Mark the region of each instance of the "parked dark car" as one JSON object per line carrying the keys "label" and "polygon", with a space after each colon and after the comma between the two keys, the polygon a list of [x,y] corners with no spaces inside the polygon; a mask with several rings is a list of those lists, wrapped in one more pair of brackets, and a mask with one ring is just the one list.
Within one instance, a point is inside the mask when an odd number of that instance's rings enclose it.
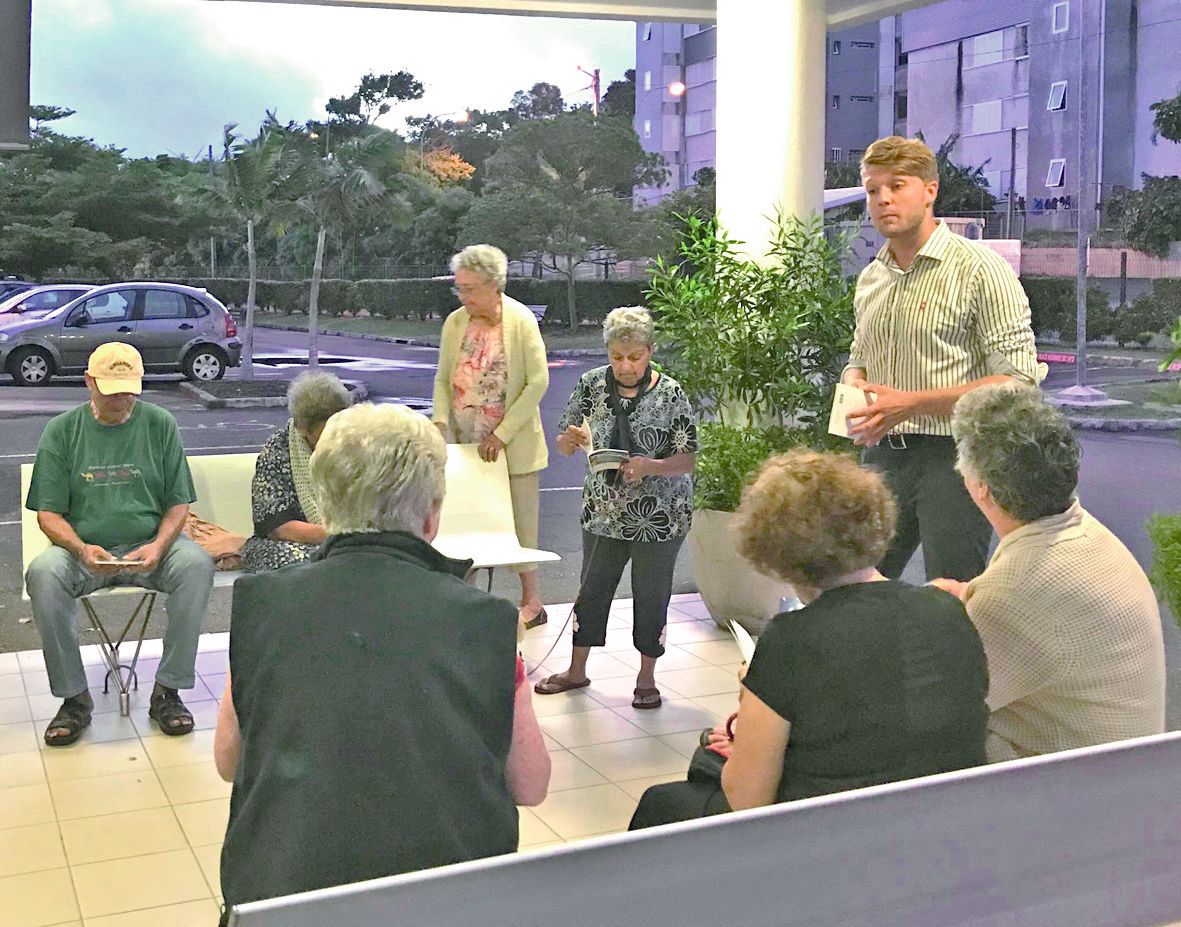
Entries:
{"label": "parked dark car", "polygon": [[10,276],[0,278],[0,299],[4,299],[18,292],[38,286],[38,284],[33,282]]}
{"label": "parked dark car", "polygon": [[147,373],[181,372],[189,380],[208,381],[220,379],[228,366],[238,366],[242,347],[235,323],[225,306],[203,289],[165,283],[139,282],[99,286],[59,308],[36,318],[16,320],[0,328],[0,369],[10,373],[19,386],[45,385],[54,375],[82,374],[90,354],[98,345],[115,340],[134,345],[142,355]]}
{"label": "parked dark car", "polygon": [[51,284],[53,285],[34,286],[28,289],[18,290],[0,298],[0,324],[8,322],[21,315],[35,313],[39,317],[62,306],[94,288],[94,284]]}

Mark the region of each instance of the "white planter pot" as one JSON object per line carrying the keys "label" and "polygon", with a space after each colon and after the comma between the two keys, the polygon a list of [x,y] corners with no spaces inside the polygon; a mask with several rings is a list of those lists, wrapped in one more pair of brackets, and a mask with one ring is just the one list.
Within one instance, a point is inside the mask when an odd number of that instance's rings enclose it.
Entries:
{"label": "white planter pot", "polygon": [[734,619],[754,636],[758,636],[770,619],[778,612],[781,598],[794,595],[791,585],[761,572],[740,554],[731,529],[735,516],[731,513],[712,510],[694,511],[693,522],[687,540],[698,590],[715,623],[723,629],[729,630],[729,620]]}

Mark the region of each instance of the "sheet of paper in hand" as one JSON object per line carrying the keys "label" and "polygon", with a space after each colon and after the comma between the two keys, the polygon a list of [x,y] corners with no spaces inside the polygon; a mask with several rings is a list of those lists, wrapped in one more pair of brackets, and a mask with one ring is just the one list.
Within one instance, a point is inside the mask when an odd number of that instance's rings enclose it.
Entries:
{"label": "sheet of paper in hand", "polygon": [[755,641],[743,626],[731,618],[729,623],[731,632],[740,651],[743,661],[749,665],[750,661],[755,649]]}
{"label": "sheet of paper in hand", "polygon": [[849,437],[848,424],[846,417],[848,413],[864,408],[873,401],[873,394],[866,392],[843,383],[837,383],[828,429],[830,434],[843,437]]}

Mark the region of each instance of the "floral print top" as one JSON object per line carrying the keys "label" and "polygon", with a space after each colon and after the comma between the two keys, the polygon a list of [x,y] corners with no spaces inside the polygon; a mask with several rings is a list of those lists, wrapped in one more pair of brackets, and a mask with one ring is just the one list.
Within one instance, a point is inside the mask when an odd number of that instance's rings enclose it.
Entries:
{"label": "floral print top", "polygon": [[[661,542],[682,537],[688,532],[692,518],[692,476],[669,477],[645,476],[638,484],[628,484],[621,479],[615,484],[588,469],[584,483],[581,527],[590,534],[627,541]],[[684,391],[676,381],[664,374],[629,413],[635,454],[664,460],[679,453],[697,453],[696,421]],[[607,365],[586,372],[577,383],[558,425],[559,432],[588,419],[595,448],[609,447],[614,420],[609,404],[606,382]]]}
{"label": "floral print top", "polygon": [[479,443],[491,434],[504,417],[506,408],[507,366],[504,353],[502,324],[491,326],[470,320],[463,336],[452,378],[452,417],[456,440],[460,443]]}

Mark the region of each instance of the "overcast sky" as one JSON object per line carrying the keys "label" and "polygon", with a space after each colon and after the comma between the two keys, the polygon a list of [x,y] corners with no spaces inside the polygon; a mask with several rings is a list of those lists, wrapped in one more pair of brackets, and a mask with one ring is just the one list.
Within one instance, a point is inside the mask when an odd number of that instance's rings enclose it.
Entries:
{"label": "overcast sky", "polygon": [[433,13],[214,0],[33,0],[31,102],[69,107],[78,113],[55,128],[124,148],[131,157],[167,153],[192,156],[220,143],[222,125],[233,122],[252,132],[270,108],[284,121],[323,118],[327,99],[352,92],[363,73],[408,70],[425,84],[424,99],[397,107],[381,123],[396,130],[407,115],[505,107],[514,91],[545,80],[561,87],[568,102],[589,100],[588,80],[575,66],[602,69],[603,89],[634,65],[635,24],[548,18]]}

